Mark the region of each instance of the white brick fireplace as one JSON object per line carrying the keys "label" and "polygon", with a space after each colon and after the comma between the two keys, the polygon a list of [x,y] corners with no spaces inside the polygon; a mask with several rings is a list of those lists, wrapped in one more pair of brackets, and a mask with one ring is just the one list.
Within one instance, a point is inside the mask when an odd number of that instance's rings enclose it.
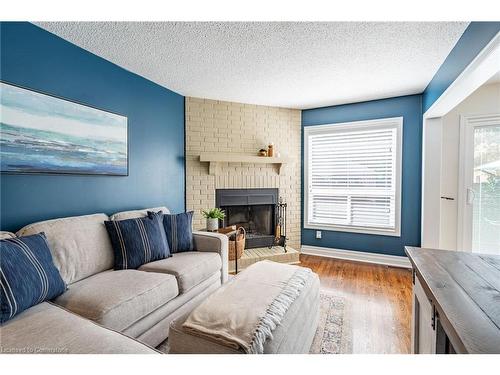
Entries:
{"label": "white brick fireplace", "polygon": [[[301,110],[252,105],[186,97],[186,126],[187,210],[194,210],[194,229],[201,229],[206,225],[199,211],[215,207],[215,189],[278,188],[280,194],[288,205],[287,212],[287,229],[288,245],[296,249],[300,248],[300,211],[301,204],[300,197],[301,175],[300,165],[301,149]],[[275,165],[259,163],[218,163],[217,173],[209,174],[209,163],[200,162],[200,155],[207,153],[232,153],[251,156],[257,155],[258,149],[266,148],[270,141],[274,143],[276,152],[288,160],[279,173]]]}

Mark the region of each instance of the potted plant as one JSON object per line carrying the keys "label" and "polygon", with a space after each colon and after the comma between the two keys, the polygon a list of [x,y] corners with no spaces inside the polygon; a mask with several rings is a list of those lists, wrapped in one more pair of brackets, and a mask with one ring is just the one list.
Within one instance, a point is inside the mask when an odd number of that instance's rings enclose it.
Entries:
{"label": "potted plant", "polygon": [[206,217],[206,226],[208,231],[217,231],[218,227],[219,227],[218,222],[219,220],[223,220],[225,217],[225,212],[219,208],[213,208],[213,209],[206,211],[202,211],[202,214],[205,219]]}

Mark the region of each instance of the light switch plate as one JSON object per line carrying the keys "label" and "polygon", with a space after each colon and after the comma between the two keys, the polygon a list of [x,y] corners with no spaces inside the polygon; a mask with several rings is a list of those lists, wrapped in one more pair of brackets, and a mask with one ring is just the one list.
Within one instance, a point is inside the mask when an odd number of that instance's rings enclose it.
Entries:
{"label": "light switch plate", "polygon": [[322,237],[322,232],[320,231],[316,231],[316,239],[321,239]]}

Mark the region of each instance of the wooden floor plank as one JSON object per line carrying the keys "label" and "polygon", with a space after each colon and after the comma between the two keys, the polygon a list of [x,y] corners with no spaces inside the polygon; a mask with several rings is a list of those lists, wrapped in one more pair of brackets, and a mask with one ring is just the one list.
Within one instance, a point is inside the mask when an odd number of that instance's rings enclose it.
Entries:
{"label": "wooden floor plank", "polygon": [[327,292],[344,297],[350,306],[349,324],[352,331],[352,347],[353,353],[409,353],[411,348],[410,342],[411,338],[411,303],[412,283],[410,270],[380,265],[332,259],[307,255],[300,255],[301,265],[310,268],[319,275],[322,289]]}

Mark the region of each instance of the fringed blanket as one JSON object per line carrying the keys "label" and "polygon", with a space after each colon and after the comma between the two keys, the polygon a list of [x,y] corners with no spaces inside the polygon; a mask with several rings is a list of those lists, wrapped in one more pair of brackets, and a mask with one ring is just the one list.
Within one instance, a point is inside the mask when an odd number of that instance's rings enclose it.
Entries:
{"label": "fringed blanket", "polygon": [[223,286],[207,298],[204,302],[194,309],[183,325],[184,329],[191,334],[200,336],[237,350],[242,350],[246,353],[263,353],[266,340],[272,337],[272,332],[280,323],[288,309],[299,295],[312,271],[307,268],[287,265],[269,261],[261,261],[249,267],[232,280]]}

